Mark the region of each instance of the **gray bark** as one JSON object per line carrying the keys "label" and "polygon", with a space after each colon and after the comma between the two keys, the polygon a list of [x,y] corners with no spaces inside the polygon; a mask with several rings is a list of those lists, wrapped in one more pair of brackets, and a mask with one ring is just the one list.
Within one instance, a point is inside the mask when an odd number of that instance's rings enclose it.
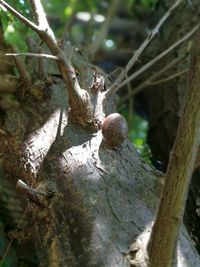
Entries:
{"label": "gray bark", "polygon": [[[3,129],[7,134],[1,142],[1,153],[5,153],[4,168],[9,177],[22,178],[38,195],[38,204],[29,202],[29,211],[31,215],[32,236],[35,240],[36,249],[40,257],[41,265],[52,267],[77,266],[110,267],[145,266],[145,250],[153,221],[161,188],[161,175],[143,162],[133,146],[128,139],[119,147],[112,149],[107,147],[102,140],[101,130],[95,131],[84,125],[77,124],[69,119],[69,110],[65,87],[62,80],[50,73],[53,84],[40,84],[33,80],[30,88],[21,87],[17,94],[18,102],[17,107],[6,110],[5,122],[3,124]],[[183,226],[179,241],[179,245],[177,266],[200,266],[200,258]],[[97,97],[93,97],[91,103],[95,114],[103,115],[97,108],[103,108],[99,104],[101,100],[101,92]],[[110,99],[107,105],[110,113],[114,111],[113,106]]]}
{"label": "gray bark", "polygon": [[[29,203],[29,208],[32,215],[33,228],[32,232],[35,239],[37,251],[44,266],[131,266],[146,266],[142,263],[136,264],[140,248],[145,249],[149,233],[154,217],[160,190],[160,175],[144,163],[128,139],[120,147],[113,149],[107,148],[102,141],[101,131],[91,132],[67,121],[68,109],[64,108],[61,126],[59,124],[60,118],[59,110],[65,95],[65,89],[61,81],[57,84],[48,88],[48,94],[42,101],[30,102],[21,104],[21,108],[7,112],[6,122],[3,128],[15,137],[16,142],[13,146],[13,139],[8,139],[9,143],[7,152],[7,172],[11,172],[24,179],[28,185],[37,190],[42,207],[34,203]],[[185,229],[183,228],[180,239],[180,253],[178,258],[179,266],[200,266],[200,259]],[[17,162],[19,158],[19,150],[21,150],[21,160]]]}

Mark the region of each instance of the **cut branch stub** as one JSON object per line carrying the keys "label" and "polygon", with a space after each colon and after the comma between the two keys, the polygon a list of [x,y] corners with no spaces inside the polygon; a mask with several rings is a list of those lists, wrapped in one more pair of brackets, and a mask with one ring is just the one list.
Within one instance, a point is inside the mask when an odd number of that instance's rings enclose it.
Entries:
{"label": "cut branch stub", "polygon": [[35,203],[40,206],[43,206],[40,201],[35,190],[34,189],[30,187],[21,180],[18,180],[16,186],[29,200]]}
{"label": "cut branch stub", "polygon": [[35,188],[33,188],[27,185],[26,183],[19,179],[17,182],[16,187],[18,189],[22,192],[27,199],[39,206],[44,208],[45,207],[49,205],[49,202],[52,197],[54,194],[55,193],[51,190],[48,190],[48,186],[44,183],[42,183]]}

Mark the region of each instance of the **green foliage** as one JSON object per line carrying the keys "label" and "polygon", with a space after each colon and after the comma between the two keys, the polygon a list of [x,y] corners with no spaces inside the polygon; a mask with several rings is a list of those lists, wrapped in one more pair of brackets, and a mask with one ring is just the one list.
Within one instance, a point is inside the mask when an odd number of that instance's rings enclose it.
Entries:
{"label": "green foliage", "polygon": [[142,6],[146,8],[151,8],[155,7],[155,6],[158,1],[159,0],[140,0]]}
{"label": "green foliage", "polygon": [[92,13],[97,11],[98,1],[94,1],[84,0],[83,1],[73,0],[64,1],[60,0],[53,0],[45,1],[43,0],[42,2],[46,12],[47,12],[48,16],[50,16],[57,17],[63,21],[67,21],[70,17],[70,16],[79,11],[87,11]]}
{"label": "green foliage", "polygon": [[[35,34],[32,30],[22,23],[14,16],[11,13],[4,9],[0,9],[0,13],[1,21],[3,26],[4,34],[5,39],[7,44],[11,44],[17,47],[24,52],[26,52],[27,48],[25,41],[25,37],[28,36]],[[31,16],[30,7],[21,0],[20,2],[16,1],[13,5],[13,1],[6,1],[10,4],[18,11],[23,15],[29,19],[31,20]]]}
{"label": "green foliage", "polygon": [[30,36],[33,34],[31,30],[24,25],[21,25],[21,24],[18,20],[14,19],[11,23],[9,22],[7,27],[4,32],[5,39],[8,44],[11,44],[17,47],[18,47],[18,49],[24,52],[28,51],[27,50],[26,41],[25,43],[25,38],[22,38],[22,36]]}
{"label": "green foliage", "polygon": [[139,116],[134,114],[134,115],[131,122],[132,126],[129,134],[131,140],[132,140],[136,147],[140,149],[144,144],[146,139],[146,134],[148,126],[148,125],[147,121],[143,119]]}
{"label": "green foliage", "polygon": [[[109,1],[103,3],[103,1],[93,0],[95,1],[85,0],[81,1],[75,0],[61,1],[63,0],[42,0],[43,5],[46,13],[47,13],[50,24],[54,31],[57,37],[60,38],[62,35],[65,23],[69,21],[77,12],[87,12],[91,14],[97,13],[105,15],[109,6]],[[20,51],[26,52],[27,50],[24,36],[25,37],[28,36],[35,35],[35,33],[12,15],[12,14],[4,9],[0,9],[0,14],[1,18],[4,28],[5,36],[7,43],[12,44],[19,48]],[[83,25],[76,24],[72,26],[69,33],[72,40],[78,43],[82,43],[84,40],[88,40],[89,44],[92,38],[95,33],[94,25],[90,25],[90,22],[89,25],[82,27]],[[14,8],[24,16],[30,20],[33,21],[32,11],[30,6],[29,1],[21,0],[17,1],[10,0],[6,1]],[[128,0],[125,4],[126,9],[134,11],[136,6],[140,6],[143,8],[148,9],[154,7],[158,0]],[[89,31],[91,36],[87,37]],[[87,44],[87,41],[83,42]]]}
{"label": "green foliage", "polygon": [[127,119],[129,126],[129,138],[137,149],[138,151],[146,162],[147,163],[151,165],[151,159],[150,161],[151,153],[150,149],[146,141],[147,135],[148,126],[148,122],[145,119],[138,115],[134,114],[128,119],[129,116],[125,110],[123,113],[123,114]]}

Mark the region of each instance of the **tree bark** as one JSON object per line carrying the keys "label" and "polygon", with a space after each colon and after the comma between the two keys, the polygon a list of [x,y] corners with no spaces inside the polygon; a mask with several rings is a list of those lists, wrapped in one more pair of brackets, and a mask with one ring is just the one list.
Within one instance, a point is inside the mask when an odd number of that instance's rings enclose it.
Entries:
{"label": "tree bark", "polygon": [[161,198],[158,211],[152,232],[149,246],[150,264],[152,267],[161,265],[170,267],[176,259],[176,254],[177,241],[179,230],[183,220],[183,216],[190,183],[193,170],[194,170],[195,162],[200,140],[200,125],[199,120],[200,114],[199,110],[200,102],[199,77],[200,67],[199,63],[200,55],[200,46],[199,39],[200,35],[198,31],[194,44],[190,69],[187,86],[187,91],[186,91],[182,108],[182,114],[171,154],[169,163],[165,179],[166,179]]}
{"label": "tree bark", "polygon": [[[6,154],[5,167],[8,174],[21,178],[32,188],[36,190],[42,206],[31,202],[28,208],[32,217],[33,227],[32,232],[36,243],[36,247],[44,266],[128,266],[135,260],[131,252],[136,250],[130,246],[140,237],[144,248],[147,240],[142,238],[142,232],[152,224],[160,189],[158,173],[145,164],[138,155],[132,144],[127,140],[120,147],[113,149],[107,148],[102,140],[101,130],[94,132],[76,125],[67,120],[68,108],[63,109],[62,121],[60,117],[60,107],[64,101],[66,107],[67,103],[65,99],[65,88],[62,80],[56,78],[58,83],[45,88],[40,88],[43,93],[42,99],[36,100],[34,93],[35,88],[30,89],[27,103],[19,96],[20,107],[7,111],[4,130],[10,133],[10,137],[5,137],[6,143],[3,147]],[[182,250],[187,249],[191,252],[190,256],[184,254],[184,261],[191,263],[196,267],[200,263],[199,258],[184,230],[181,238]]]}
{"label": "tree bark", "polygon": [[[160,186],[159,173],[144,163],[133,146],[127,138],[120,147],[113,148],[107,147],[103,140],[101,131],[97,126],[95,130],[85,118],[89,113],[85,114],[79,110],[73,110],[75,115],[79,115],[77,123],[71,115],[72,103],[68,104],[70,96],[66,95],[66,85],[63,80],[47,69],[48,80],[40,82],[36,79],[31,79],[31,86],[23,86],[17,91],[16,96],[18,104],[15,108],[8,109],[2,126],[5,133],[1,142],[1,153],[5,154],[3,166],[7,174],[16,180],[21,179],[28,185],[25,189],[37,195],[37,201],[33,198],[29,204],[29,213],[31,217],[32,238],[34,238],[41,265],[53,267],[76,266],[110,267],[145,266],[144,258],[137,262],[140,250],[146,247],[160,192]],[[178,266],[200,266],[200,258],[187,234],[187,232],[183,227],[179,242]],[[116,110],[111,96],[105,104],[102,98],[104,92],[92,89],[90,102],[88,106],[93,112],[95,122]],[[73,65],[79,70],[93,68],[90,64],[83,60]],[[84,80],[82,84],[87,84],[87,76],[82,76]],[[51,70],[53,64],[47,61]],[[74,57],[80,55],[74,51]],[[67,54],[71,53],[70,46]],[[80,120],[82,114],[84,121]],[[98,72],[99,76],[104,74]]]}

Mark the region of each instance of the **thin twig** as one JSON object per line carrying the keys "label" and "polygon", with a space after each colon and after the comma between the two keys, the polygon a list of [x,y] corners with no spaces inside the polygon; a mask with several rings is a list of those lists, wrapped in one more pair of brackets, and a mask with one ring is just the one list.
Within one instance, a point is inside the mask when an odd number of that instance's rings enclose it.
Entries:
{"label": "thin twig", "polygon": [[63,49],[65,45],[66,41],[68,37],[69,31],[69,22],[68,20],[65,24],[64,28],[60,42],[60,47]]}
{"label": "thin twig", "polygon": [[106,36],[109,29],[111,23],[116,12],[117,8],[119,5],[120,1],[118,0],[112,0],[112,2],[110,6],[109,5],[108,13],[106,17],[106,19],[103,23],[98,33],[94,42],[89,46],[87,50],[91,56],[95,56],[94,55],[99,49],[103,41]]}
{"label": "thin twig", "polygon": [[141,83],[136,87],[129,93],[121,99],[120,103],[123,103],[131,97],[135,96],[137,94],[143,90],[150,85],[152,81],[160,77],[161,75],[174,66],[184,58],[182,57],[180,57],[173,60],[172,61],[157,72],[152,75],[146,80]]}
{"label": "thin twig", "polygon": [[150,82],[149,85],[158,85],[164,83],[180,76],[187,73],[189,70],[187,69],[184,70],[174,74],[162,79],[155,81]]}
{"label": "thin twig", "polygon": [[[28,73],[26,68],[25,67],[24,63],[18,58],[13,56],[13,58],[17,67],[17,68],[19,72],[21,81],[25,82],[23,83],[26,84],[28,85],[30,81]],[[14,54],[18,54],[16,48],[13,46],[11,46],[11,49]]]}
{"label": "thin twig", "polygon": [[194,28],[185,35],[179,40],[176,42],[163,52],[161,53],[156,57],[150,61],[138,70],[135,72],[124,81],[120,84],[118,86],[117,90],[125,85],[129,82],[136,78],[137,77],[153,65],[158,61],[169,53],[174,49],[191,37],[199,28],[200,26],[200,24],[197,24]]}
{"label": "thin twig", "polygon": [[6,251],[5,251],[2,259],[0,263],[1,265],[0,266],[3,266],[3,264],[7,255],[14,240],[13,237],[9,242],[6,248]]}
{"label": "thin twig", "polygon": [[[74,10],[73,10],[71,15],[67,21],[66,21],[62,35],[61,39],[60,40],[60,47],[63,49],[68,38],[70,29],[69,29],[72,22],[75,16],[75,10]],[[74,9],[74,7],[72,8]]]}
{"label": "thin twig", "polygon": [[[0,266],[3,266],[3,264],[7,255],[14,240],[14,238],[12,238],[9,242],[5,252],[4,253],[2,259],[0,263]],[[16,230],[18,230],[22,223],[24,219],[24,217],[25,217],[28,210],[28,204],[18,224],[16,228]]]}
{"label": "thin twig", "polygon": [[17,57],[20,56],[27,56],[34,57],[45,58],[49,59],[58,60],[58,57],[56,56],[51,55],[47,54],[39,53],[29,53],[21,52],[19,53],[7,53],[4,55],[9,56]]}
{"label": "thin twig", "polygon": [[[131,96],[131,98],[129,98],[128,109],[128,122],[130,129],[132,126],[133,111],[134,108],[133,105],[134,100]],[[131,87],[130,83],[127,84],[128,94],[130,94],[132,90]]]}
{"label": "thin twig", "polygon": [[[46,73],[45,65],[45,61],[44,58],[40,57],[38,59],[38,72],[40,79],[44,80],[47,76]],[[40,47],[39,52],[42,52],[42,50]]]}
{"label": "thin twig", "polygon": [[0,0],[0,4],[3,6],[15,16],[25,24],[29,27],[33,29],[34,31],[38,31],[38,29],[37,25],[32,22],[25,17],[20,13],[17,11],[7,3],[3,0]]}
{"label": "thin twig", "polygon": [[164,23],[169,17],[171,15],[172,11],[174,11],[182,1],[183,0],[177,0],[174,4],[174,5],[169,8],[169,9],[161,19],[153,30],[149,33],[147,37],[140,47],[136,50],[134,54],[124,69],[116,80],[106,93],[106,97],[110,96],[111,95],[116,92],[119,88],[120,83],[122,82],[128,72],[138,60],[139,57],[144,50],[149,44],[154,37],[158,34],[161,27]]}

